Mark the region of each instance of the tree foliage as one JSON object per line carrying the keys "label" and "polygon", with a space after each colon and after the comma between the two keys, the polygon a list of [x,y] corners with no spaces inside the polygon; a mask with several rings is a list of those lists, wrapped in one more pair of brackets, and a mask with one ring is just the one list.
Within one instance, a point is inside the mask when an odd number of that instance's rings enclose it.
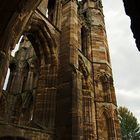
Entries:
{"label": "tree foliage", "polygon": [[122,140],[140,140],[140,127],[138,123],[137,119],[133,114],[133,113],[129,111],[126,107],[119,107],[118,109],[119,117],[121,128]]}

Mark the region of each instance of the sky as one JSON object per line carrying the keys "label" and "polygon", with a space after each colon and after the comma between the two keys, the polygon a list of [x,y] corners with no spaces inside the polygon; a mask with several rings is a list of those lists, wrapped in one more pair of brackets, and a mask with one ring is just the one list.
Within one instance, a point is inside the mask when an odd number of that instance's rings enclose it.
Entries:
{"label": "sky", "polygon": [[125,14],[122,0],[102,0],[104,9],[105,21],[107,33],[110,52],[112,65],[113,74],[116,93],[117,98],[118,106],[124,106],[128,108],[134,115],[138,120],[139,124],[140,122],[140,76],[139,78],[140,72],[140,53],[137,49],[136,47],[134,38],[130,28],[130,21],[129,17]]}

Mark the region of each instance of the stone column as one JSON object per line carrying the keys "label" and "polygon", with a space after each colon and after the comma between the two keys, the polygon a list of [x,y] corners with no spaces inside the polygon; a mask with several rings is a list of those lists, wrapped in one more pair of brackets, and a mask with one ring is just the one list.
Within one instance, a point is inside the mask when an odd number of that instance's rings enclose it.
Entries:
{"label": "stone column", "polygon": [[55,17],[54,25],[59,29],[61,29],[61,25],[62,15],[62,2],[59,0],[57,0],[56,3]]}
{"label": "stone column", "polygon": [[77,5],[76,0],[70,0],[68,1],[63,1],[62,10],[62,20],[61,27],[62,31],[61,36],[61,42],[59,50],[59,58],[58,79],[58,89],[56,101],[57,101],[56,124],[56,134],[57,140],[63,140],[61,139],[72,140],[80,140],[81,138],[82,132],[80,132],[82,128],[80,126],[81,113],[80,112],[81,110],[79,106],[80,94],[78,90],[78,77],[76,70],[78,66],[78,48],[77,50],[78,44],[78,30]]}
{"label": "stone column", "polygon": [[[104,76],[101,78],[99,78],[99,81],[105,81],[102,85],[98,84],[94,87],[96,92],[95,95],[96,116],[97,130],[97,139],[104,139],[108,136],[102,135],[99,136],[99,134],[102,130],[102,127],[98,124],[102,123],[102,124],[106,123],[104,122],[105,120],[98,114],[98,110],[102,109],[107,113],[111,115],[114,109],[116,109],[116,103],[112,102],[116,99],[110,99],[110,97],[111,97],[115,98],[113,88],[112,90],[108,90],[110,81],[109,77],[112,77],[112,72],[110,60],[109,51],[106,33],[104,21],[104,17],[103,13],[101,0],[99,0],[93,1],[89,0],[87,4],[85,2],[84,8],[87,9],[88,9],[89,15],[88,17],[90,22],[90,26],[91,46],[91,51],[92,57],[91,61],[92,61],[94,77],[93,76],[93,81],[98,80],[94,78],[100,76],[103,74]],[[115,134],[116,129],[115,127],[111,132]],[[106,129],[109,134],[109,131],[113,128]],[[100,95],[98,94],[102,95],[101,98],[96,98]],[[108,108],[108,110],[105,110],[105,106],[109,107]],[[115,135],[113,139],[116,140],[117,138]],[[112,139],[112,136],[110,136],[110,139]],[[109,118],[112,119],[114,118]]]}

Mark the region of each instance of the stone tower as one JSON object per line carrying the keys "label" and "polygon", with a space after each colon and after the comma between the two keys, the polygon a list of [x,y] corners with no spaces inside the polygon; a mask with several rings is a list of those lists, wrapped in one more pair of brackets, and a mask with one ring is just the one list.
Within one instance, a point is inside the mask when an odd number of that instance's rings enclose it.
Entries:
{"label": "stone tower", "polygon": [[36,140],[121,140],[116,101],[115,92],[113,84],[112,71],[110,61],[109,52],[103,14],[102,4],[101,0],[84,0],[80,1],[72,0],[44,0],[37,9],[33,11],[30,19],[26,27],[23,31],[23,35],[18,52],[17,51],[15,57],[9,56],[9,60],[10,76],[6,91],[4,91],[0,102],[1,106],[0,113],[0,138],[9,138]]}

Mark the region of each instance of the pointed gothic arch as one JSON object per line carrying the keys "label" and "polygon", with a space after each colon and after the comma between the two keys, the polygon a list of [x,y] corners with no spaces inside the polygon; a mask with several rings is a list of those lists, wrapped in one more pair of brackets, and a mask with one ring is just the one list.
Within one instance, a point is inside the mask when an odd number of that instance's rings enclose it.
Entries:
{"label": "pointed gothic arch", "polygon": [[[30,27],[29,31],[25,33],[31,42],[33,46],[37,56],[40,57],[44,56],[45,63],[50,63],[48,64],[56,65],[57,61],[56,50],[57,45],[55,44],[57,44],[54,38],[56,38],[52,34],[49,28],[44,21],[39,19],[33,19],[35,18],[31,19]],[[48,62],[46,61],[47,59],[48,61]]]}
{"label": "pointed gothic arch", "polygon": [[[100,133],[103,135],[104,139],[113,140],[111,139],[115,138],[115,132],[114,119],[113,121],[114,116],[113,115],[110,107],[108,106],[103,106],[102,108],[101,106],[99,113],[98,111],[99,115],[98,126],[99,128],[97,129],[101,130],[99,133],[100,136]],[[103,131],[104,133],[101,132]]]}
{"label": "pointed gothic arch", "polygon": [[[54,113],[51,113],[54,116],[47,116],[49,117],[46,121],[46,124],[42,124],[46,126],[48,125],[53,125],[54,127],[54,121],[53,124],[52,124],[48,122],[52,120],[49,118],[55,117],[54,115],[55,109],[53,110],[49,109],[50,105],[54,107],[51,108],[55,108],[55,107],[52,103],[56,104],[55,103],[56,85],[57,70],[58,60],[57,56],[58,42],[56,42],[56,35],[58,40],[59,33],[51,23],[38,12],[36,12],[34,16],[30,19],[29,25],[29,29],[25,30],[23,34],[24,38],[23,36],[22,42],[26,41],[32,43],[31,47],[33,47],[39,63],[38,62],[37,66],[39,69],[38,79],[36,91],[35,91],[34,95],[30,94],[27,93],[29,93],[28,89],[25,89],[26,85],[29,75],[28,73],[31,72],[32,62],[28,62],[28,60],[22,60],[21,59],[22,63],[18,62],[18,63],[24,66],[20,67],[20,72],[24,72],[19,74],[18,75],[17,67],[19,67],[16,61],[11,62],[10,66],[13,72],[17,72],[18,76],[14,75],[16,82],[20,83],[19,89],[20,90],[16,89],[16,83],[12,88],[12,95],[10,95],[10,98],[14,98],[15,95],[15,99],[19,97],[18,94],[28,96],[26,100],[30,100],[30,96],[35,96],[34,100],[34,106],[36,106],[30,109],[34,109],[36,109],[34,111],[39,113],[33,113],[31,114],[36,114],[35,118],[29,116],[31,115],[30,114],[26,112],[34,112],[31,110],[32,111],[27,110],[31,108],[29,106],[25,108],[24,109],[23,104],[26,102],[22,97],[21,102],[23,103],[17,102],[12,101],[13,109],[11,113],[17,112],[19,114],[13,114],[13,118],[12,121],[9,115],[10,122],[14,123],[14,122],[18,124],[19,122],[24,125],[25,125],[25,120],[31,121],[33,120],[28,119],[27,116],[37,121],[40,123],[45,119],[40,117],[36,116],[40,115],[40,112],[43,113],[49,113],[52,111]],[[41,106],[42,111],[40,111],[40,107],[38,109],[38,102],[40,102],[40,94],[44,100],[43,102],[42,100],[42,108]],[[22,49],[24,54],[26,54],[27,49],[24,45]],[[20,75],[24,73],[25,74],[20,79]],[[19,108],[16,107],[18,103],[20,103]],[[43,107],[48,105],[47,109]],[[22,52],[18,51],[17,55]],[[17,91],[16,96],[14,92],[14,91]],[[12,84],[9,84],[9,90],[11,85]],[[30,92],[33,92],[32,89],[30,89]],[[23,114],[22,117],[19,115]],[[51,99],[55,101],[48,100]],[[40,88],[42,89],[40,92]],[[44,95],[45,93],[45,97],[44,99]],[[22,118],[21,122],[20,118]],[[45,109],[46,111],[43,110]],[[24,114],[27,113],[26,115]]]}
{"label": "pointed gothic arch", "polygon": [[[36,11],[35,15],[32,18],[29,23],[29,30],[26,31],[25,34],[31,42],[36,54],[38,59],[39,59],[40,65],[39,72],[38,83],[36,91],[35,99],[33,116],[31,121],[33,121],[38,127],[38,125],[44,128],[50,127],[50,128],[54,127],[54,121],[51,120],[55,117],[55,116],[56,88],[57,70],[58,60],[57,56],[58,42],[56,41],[56,37],[58,40],[59,33],[51,23],[42,15],[41,15],[39,11]],[[48,113],[52,115],[47,116]],[[40,102],[40,98],[42,99]]]}
{"label": "pointed gothic arch", "polygon": [[104,100],[106,102],[113,102],[115,105],[116,101],[115,98],[116,98],[115,96],[113,82],[112,76],[105,72],[96,72],[94,78],[95,76],[95,86],[99,88],[100,88],[100,93],[96,95],[99,96],[101,97],[99,98],[103,98],[100,100]]}

